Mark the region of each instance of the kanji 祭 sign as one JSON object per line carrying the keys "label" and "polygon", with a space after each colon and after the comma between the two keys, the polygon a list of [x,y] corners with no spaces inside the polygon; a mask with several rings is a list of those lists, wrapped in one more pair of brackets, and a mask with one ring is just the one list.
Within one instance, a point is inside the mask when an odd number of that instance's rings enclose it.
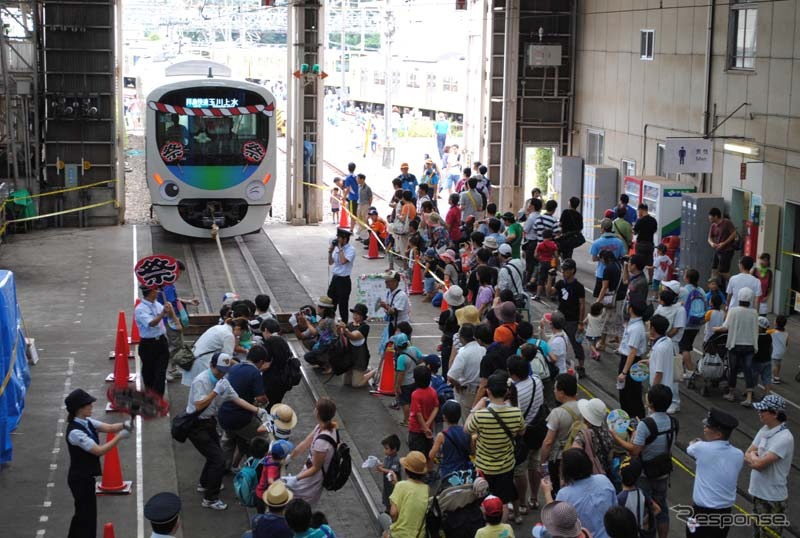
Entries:
{"label": "kanji \u796d sign", "polygon": [[185,154],[184,147],[182,143],[175,141],[168,141],[160,148],[160,153],[161,157],[165,162],[170,163],[174,162],[183,158]]}
{"label": "kanji \u796d sign", "polygon": [[261,162],[265,156],[266,148],[262,143],[256,140],[251,140],[244,143],[242,149],[242,153],[245,159],[246,160],[251,163],[256,164]]}
{"label": "kanji \u796d sign", "polygon": [[175,283],[179,276],[180,272],[177,260],[170,256],[158,254],[145,257],[139,260],[136,264],[134,270],[137,279],[141,285],[150,288],[157,288],[166,285]]}

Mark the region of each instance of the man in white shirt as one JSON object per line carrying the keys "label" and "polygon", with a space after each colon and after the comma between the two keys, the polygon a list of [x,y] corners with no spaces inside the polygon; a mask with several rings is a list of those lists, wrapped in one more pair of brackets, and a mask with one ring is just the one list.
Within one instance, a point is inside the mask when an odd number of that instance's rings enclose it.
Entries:
{"label": "man in white shirt", "polygon": [[732,445],[729,440],[732,433],[739,423],[736,418],[713,407],[703,421],[704,429],[704,440],[694,439],[687,448],[687,454],[696,460],[696,475],[693,488],[693,516],[696,527],[694,531],[688,523],[687,537],[690,533],[699,538],[714,537],[724,538],[728,534],[729,526],[720,527],[718,522],[708,522],[708,515],[730,514],[736,499],[736,489],[738,476],[743,464],[744,458],[742,451]]}
{"label": "man in white shirt", "polygon": [[226,320],[223,324],[210,327],[196,341],[192,349],[195,359],[189,371],[183,371],[180,383],[190,388],[194,379],[209,368],[210,362],[214,353],[220,352],[234,357],[236,339],[249,330],[249,322],[242,318]]}
{"label": "man in white shirt", "polygon": [[750,307],[758,311],[761,293],[761,288],[760,281],[750,273],[754,264],[753,258],[749,256],[743,256],[739,261],[739,273],[730,278],[726,289],[728,308],[734,307],[738,305],[738,291],[744,288],[752,288],[755,299]]}
{"label": "man in white shirt", "polygon": [[642,387],[641,382],[634,381],[630,375],[630,369],[633,364],[643,358],[647,350],[647,336],[642,318],[645,309],[644,305],[634,303],[629,305],[628,310],[630,317],[622,336],[618,350],[619,360],[617,384],[619,393],[620,407],[632,417],[645,418],[645,411],[642,399]]}
{"label": "man in white shirt", "polygon": [[670,338],[666,334],[669,325],[669,321],[664,316],[656,314],[650,320],[650,338],[655,342],[651,348],[649,358],[647,362],[649,366],[649,377],[650,387],[658,384],[662,384],[672,388],[673,384],[673,364],[675,356]]}
{"label": "man in white shirt", "polygon": [[356,254],[355,248],[349,243],[352,231],[345,228],[338,228],[336,238],[328,248],[328,263],[331,268],[332,278],[327,291],[327,296],[333,300],[335,306],[338,305],[340,319],[346,323],[349,315],[349,298],[352,287],[350,275],[353,269],[353,264]]}
{"label": "man in white shirt", "polygon": [[[673,347],[673,358],[680,352],[680,343],[684,335],[687,318],[686,312],[683,304],[679,299],[681,287],[677,281],[674,280],[661,283],[665,288],[660,295],[662,302],[655,310],[655,314],[660,315],[666,318],[669,324],[666,334],[671,340]],[[671,385],[669,385],[673,392],[673,402],[668,411],[669,414],[674,414],[680,411],[680,402],[679,387],[676,381],[670,372]]]}
{"label": "man in white shirt", "polygon": [[501,266],[498,272],[498,277],[496,289],[498,293],[506,289],[510,289],[515,295],[524,293],[524,280],[525,264],[521,259],[512,257],[512,247],[508,244],[504,243],[498,248],[499,259]]}
{"label": "man in white shirt", "polygon": [[459,330],[459,336],[461,347],[453,359],[453,363],[447,372],[448,382],[455,388],[455,397],[462,408],[462,416],[467,416],[474,401],[479,382],[480,363],[487,351],[475,339],[475,326],[470,323],[464,323]]}
{"label": "man in white shirt", "polygon": [[[794,438],[788,427],[786,411],[786,401],[778,394],[769,394],[759,402],[753,404],[763,425],[745,454],[744,459],[751,469],[748,493],[753,497],[754,510],[755,515],[770,514],[773,518],[771,527],[780,533],[780,523],[776,519],[782,515],[786,526],[790,523],[785,516],[788,496],[787,482],[793,458],[794,448]],[[772,535],[761,527],[755,532],[757,537]]]}

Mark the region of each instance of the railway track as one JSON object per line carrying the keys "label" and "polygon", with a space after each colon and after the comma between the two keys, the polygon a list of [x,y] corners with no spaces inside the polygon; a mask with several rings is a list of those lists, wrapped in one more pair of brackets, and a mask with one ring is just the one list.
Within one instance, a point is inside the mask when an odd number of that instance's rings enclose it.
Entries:
{"label": "railway track", "polygon": [[[229,291],[228,277],[221,270],[220,255],[215,243],[190,239],[183,244],[184,258],[192,288],[200,300],[200,308],[209,314],[214,313],[214,305],[221,304],[224,294]],[[251,298],[258,294],[268,294],[272,299],[270,310],[274,313],[285,311],[270,288],[265,277],[247,243],[241,236],[222,241],[222,249],[231,270],[230,278],[239,296]],[[359,455],[357,447],[345,430],[341,432],[343,441],[350,445],[353,458],[353,469],[351,477],[356,492],[370,518],[372,526],[379,532],[378,516],[382,511],[366,482],[359,472],[363,458]],[[316,402],[320,397],[325,396],[324,387],[305,366],[301,366],[302,378],[302,385],[312,402]],[[287,340],[294,356],[302,356],[304,351],[296,340],[291,338]],[[266,232],[262,229],[259,233],[266,236]]]}

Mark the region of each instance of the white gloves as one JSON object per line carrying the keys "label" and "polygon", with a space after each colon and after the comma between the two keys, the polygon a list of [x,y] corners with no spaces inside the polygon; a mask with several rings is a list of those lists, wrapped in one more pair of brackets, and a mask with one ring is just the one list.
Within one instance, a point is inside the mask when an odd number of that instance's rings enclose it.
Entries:
{"label": "white gloves", "polygon": [[118,431],[117,437],[121,439],[127,439],[131,434],[130,430],[124,429],[119,432]]}
{"label": "white gloves", "polygon": [[214,388],[214,392],[221,396],[223,396],[233,390],[229,382],[226,378],[221,378],[216,384]]}
{"label": "white gloves", "polygon": [[295,489],[298,483],[298,480],[295,476],[289,475],[282,477],[282,479],[285,483],[288,489]]}
{"label": "white gloves", "polygon": [[124,431],[132,432],[134,425],[133,421],[130,419],[127,420],[123,422],[123,427]]}
{"label": "white gloves", "polygon": [[269,414],[267,410],[262,408],[259,408],[257,414],[257,418],[262,424],[268,421],[269,418]]}

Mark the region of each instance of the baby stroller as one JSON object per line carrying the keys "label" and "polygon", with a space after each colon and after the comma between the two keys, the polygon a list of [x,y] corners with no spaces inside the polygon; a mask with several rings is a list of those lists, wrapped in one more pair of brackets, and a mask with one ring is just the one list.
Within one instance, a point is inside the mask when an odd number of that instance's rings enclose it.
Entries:
{"label": "baby stroller", "polygon": [[479,529],[485,525],[480,507],[483,493],[479,484],[475,484],[476,479],[486,485],[485,480],[478,477],[476,471],[471,469],[452,473],[442,478],[436,494],[430,498],[426,518],[426,537],[431,538],[473,538]]}
{"label": "baby stroller", "polygon": [[688,388],[695,388],[697,384],[697,378],[702,377],[703,385],[699,393],[706,398],[710,393],[710,387],[719,388],[723,383],[727,385],[728,364],[727,349],[726,345],[727,339],[727,333],[720,333],[714,335],[704,344],[703,348],[704,354],[698,363],[697,368],[687,383]]}

